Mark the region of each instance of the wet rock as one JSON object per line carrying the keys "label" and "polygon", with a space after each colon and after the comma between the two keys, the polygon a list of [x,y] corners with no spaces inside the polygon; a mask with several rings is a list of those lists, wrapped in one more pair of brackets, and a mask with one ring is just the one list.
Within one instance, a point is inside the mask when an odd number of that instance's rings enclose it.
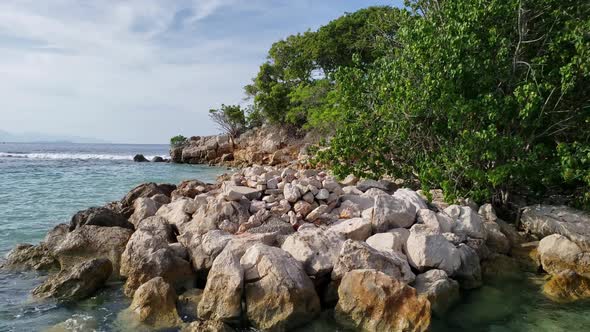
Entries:
{"label": "wet rock", "polygon": [[338,258],[345,239],[342,235],[332,231],[319,228],[305,228],[289,236],[280,247],[294,258],[304,267],[306,273],[311,276],[319,277],[331,272]]}
{"label": "wet rock", "polygon": [[418,233],[413,227],[408,238],[405,249],[409,263],[419,271],[423,271],[434,268],[444,270],[447,274],[452,276],[461,266],[461,259],[459,251],[442,235],[438,234]]}
{"label": "wet rock", "polygon": [[246,251],[240,262],[244,271],[246,314],[253,327],[264,330],[287,330],[303,325],[312,320],[320,313],[320,303],[313,284],[309,277],[304,273],[300,263],[281,249],[260,244],[255,244]]}
{"label": "wet rock", "polygon": [[553,301],[565,303],[588,299],[590,298],[590,279],[582,276],[571,270],[564,270],[553,276],[543,287],[543,293]]}
{"label": "wet rock", "polygon": [[44,270],[42,271],[59,269],[60,267],[59,263],[45,244],[43,243],[35,246],[30,244],[19,244],[9,252],[4,263],[0,266],[2,269],[15,270]]}
{"label": "wet rock", "polygon": [[443,270],[433,269],[417,276],[415,282],[414,286],[418,294],[425,295],[428,299],[431,305],[432,311],[438,316],[442,317],[460,298],[460,289],[458,282],[448,277],[448,275]]}
{"label": "wet rock", "polygon": [[406,284],[395,279],[390,276],[375,270],[355,270],[345,274],[338,289],[339,300],[335,310],[335,316],[338,322],[355,330],[370,331],[426,331],[430,324],[430,304],[426,297],[417,295],[416,290]]}
{"label": "wet rock", "polygon": [[510,255],[511,257],[515,258],[518,263],[521,270],[534,273],[538,272],[541,268],[541,263],[540,256],[538,250],[539,241],[534,241],[532,242],[521,243],[511,248]]}
{"label": "wet rock", "polygon": [[510,240],[506,237],[502,231],[501,226],[495,222],[484,222],[484,228],[486,232],[486,245],[491,251],[496,253],[507,254],[510,250],[511,245]]}
{"label": "wet rock", "polygon": [[157,329],[174,327],[179,325],[181,321],[176,308],[176,295],[173,287],[160,277],[156,277],[143,284],[136,290],[131,304],[128,310],[129,314],[141,322]]}
{"label": "wet rock", "polygon": [[113,270],[112,279],[120,279],[119,270],[121,263],[121,256],[125,249],[127,243],[133,232],[129,229],[117,227],[82,226],[68,233],[63,240],[54,250],[54,254],[63,270],[90,259],[99,258],[105,258],[111,261]]}
{"label": "wet rock", "polygon": [[77,212],[72,218],[70,224],[70,231],[85,225],[91,226],[116,227],[120,227],[133,230],[134,226],[122,215],[110,209],[103,207],[94,207]]}
{"label": "wet rock", "polygon": [[479,256],[477,254],[474,249],[464,244],[460,244],[457,248],[460,258],[461,263],[460,266],[452,276],[459,281],[462,288],[467,289],[472,289],[480,287],[482,284],[482,276]]}
{"label": "wet rock", "polygon": [[36,298],[54,298],[61,302],[68,302],[81,300],[91,296],[101,287],[102,287],[109,278],[113,270],[112,263],[107,259],[103,258],[99,258],[83,262],[63,270],[56,274],[51,276],[42,284],[33,290],[32,293]]}
{"label": "wet rock", "polygon": [[372,233],[372,225],[370,219],[358,218],[348,219],[340,220],[330,226],[331,230],[344,236],[344,238],[359,241],[365,241]]}
{"label": "wet rock", "polygon": [[408,238],[410,233],[407,229],[403,228],[397,228],[384,233],[378,233],[370,237],[366,240],[367,244],[374,248],[380,251],[389,252],[395,252],[402,253],[403,249]]}
{"label": "wet rock", "polygon": [[415,277],[404,255],[396,252],[383,252],[374,249],[367,244],[362,242],[347,240],[341,249],[340,254],[332,272],[332,280],[340,280],[347,272],[358,269],[374,269],[382,272],[398,280],[406,283],[410,283],[414,281]]}
{"label": "wet rock", "polygon": [[142,154],[138,154],[133,157],[134,162],[149,162],[149,160]]}
{"label": "wet rock", "polygon": [[545,237],[554,234],[558,234],[566,237],[585,251],[590,251],[590,214],[579,210],[564,206],[537,205],[531,206],[524,209],[521,215],[520,224],[527,232],[541,237]]}
{"label": "wet rock", "polygon": [[160,156],[154,156],[151,160],[151,162],[158,163],[167,161],[162,157]]}

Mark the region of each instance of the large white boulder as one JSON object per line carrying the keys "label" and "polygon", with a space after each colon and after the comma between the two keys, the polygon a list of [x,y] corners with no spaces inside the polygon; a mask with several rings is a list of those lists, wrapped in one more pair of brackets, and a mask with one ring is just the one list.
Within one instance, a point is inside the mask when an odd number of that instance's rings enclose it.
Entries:
{"label": "large white boulder", "polygon": [[406,200],[387,195],[379,195],[374,198],[374,203],[372,217],[373,230],[375,233],[388,231],[389,229],[402,227],[406,228],[411,226],[415,222],[416,216],[416,208],[412,203]]}
{"label": "large white boulder", "polygon": [[442,235],[416,231],[414,227],[411,230],[406,245],[405,250],[409,263],[414,267],[420,271],[425,271],[429,269],[439,269],[444,270],[447,274],[452,276],[461,266],[461,259],[459,251]]}
{"label": "large white boulder", "polygon": [[395,252],[402,253],[406,242],[409,236],[409,231],[404,228],[397,228],[384,233],[378,233],[370,237],[366,240],[367,244],[374,248],[380,251],[389,252]]}
{"label": "large white boulder", "polygon": [[340,220],[330,226],[331,230],[342,235],[347,239],[350,239],[358,241],[363,241],[367,239],[372,233],[372,225],[370,220],[362,218],[352,218],[350,219],[346,219]]}
{"label": "large white boulder", "polygon": [[331,272],[336,262],[345,239],[341,234],[333,231],[315,227],[301,229],[286,238],[281,247],[285,251],[289,253],[294,258],[301,263],[308,275],[319,277]]}

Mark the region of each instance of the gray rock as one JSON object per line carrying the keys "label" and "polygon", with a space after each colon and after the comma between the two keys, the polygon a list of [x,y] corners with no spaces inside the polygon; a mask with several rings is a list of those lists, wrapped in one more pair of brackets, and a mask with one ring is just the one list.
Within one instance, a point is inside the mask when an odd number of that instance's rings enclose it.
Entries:
{"label": "gray rock", "polygon": [[307,274],[311,276],[320,277],[331,272],[338,258],[340,251],[345,240],[343,236],[333,231],[315,227],[313,228],[304,228],[286,238],[281,248],[288,253],[300,263],[301,263]]}
{"label": "gray rock", "polygon": [[452,276],[461,267],[461,257],[459,252],[443,235],[418,232],[414,229],[415,225],[411,230],[406,245],[405,250],[409,263],[414,267],[420,271],[425,271],[432,268],[444,270],[447,274]]}
{"label": "gray rock", "polygon": [[410,233],[407,229],[403,228],[397,228],[384,233],[378,233],[370,237],[366,240],[367,244],[376,249],[380,251],[389,252],[393,252],[402,253],[406,242],[408,238]]}
{"label": "gray rock", "polygon": [[134,226],[122,215],[108,208],[102,207],[94,207],[77,212],[72,218],[70,224],[70,231],[85,225],[109,227],[118,227],[127,228],[133,230]]}
{"label": "gray rock", "polygon": [[381,195],[376,197],[373,209],[373,215],[371,221],[373,226],[373,230],[375,233],[388,231],[389,229],[402,227],[405,228],[409,227],[414,223],[416,216],[416,209],[410,202],[388,195]]}
{"label": "gray rock", "polygon": [[525,231],[543,237],[554,234],[559,234],[565,236],[576,244],[585,251],[590,251],[590,214],[579,210],[564,206],[537,205],[527,207],[522,211],[520,222]]}
{"label": "gray rock", "polygon": [[445,271],[436,269],[425,272],[417,276],[414,286],[417,292],[420,294],[426,295],[431,304],[432,311],[439,317],[443,317],[446,312],[460,299],[459,282],[449,278]]}
{"label": "gray rock", "polygon": [[371,236],[372,232],[372,225],[370,220],[362,218],[353,218],[351,219],[346,219],[340,220],[330,226],[330,229],[335,232],[342,235],[344,238],[359,241],[364,241]]}
{"label": "gray rock", "polygon": [[283,192],[285,198],[288,202],[293,203],[297,202],[301,197],[301,193],[298,187],[289,183],[286,183]]}
{"label": "gray rock", "polygon": [[231,201],[238,201],[245,197],[250,200],[259,198],[261,194],[259,190],[244,186],[239,186],[227,181],[222,184],[222,191],[224,196],[226,200]]}
{"label": "gray rock", "polygon": [[451,205],[443,211],[454,220],[455,220],[453,232],[456,233],[463,233],[470,237],[480,239],[486,239],[486,234],[482,219],[472,208],[468,207],[455,205]]}
{"label": "gray rock", "polygon": [[479,288],[482,284],[482,278],[480,262],[480,258],[474,249],[464,244],[460,244],[457,248],[460,258],[461,264],[459,268],[452,276],[458,280],[462,288],[467,289]]}

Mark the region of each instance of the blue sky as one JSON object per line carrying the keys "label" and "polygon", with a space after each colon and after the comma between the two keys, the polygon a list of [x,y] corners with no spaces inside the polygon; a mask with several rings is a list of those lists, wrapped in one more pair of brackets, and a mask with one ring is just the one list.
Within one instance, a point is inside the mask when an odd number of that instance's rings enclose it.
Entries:
{"label": "blue sky", "polygon": [[218,129],[208,120],[208,109],[222,104],[241,103],[244,96],[242,88],[253,77],[272,43],[291,34],[317,28],[344,13],[373,5],[401,5],[402,1],[320,0],[110,0],[93,1],[73,0],[1,0],[0,6],[0,129],[12,132],[37,132],[56,135],[92,137],[113,142],[142,143],[166,143],[170,137],[180,133],[186,135],[204,135],[216,133]]}

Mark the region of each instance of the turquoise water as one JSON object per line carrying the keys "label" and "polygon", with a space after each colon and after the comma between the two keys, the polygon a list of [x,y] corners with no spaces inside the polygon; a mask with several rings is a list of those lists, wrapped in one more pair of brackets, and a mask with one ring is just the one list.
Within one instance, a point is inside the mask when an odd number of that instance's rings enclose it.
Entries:
{"label": "turquoise water", "polygon": [[[177,183],[185,179],[199,179],[203,181],[214,182],[216,176],[226,171],[225,169],[201,166],[160,163],[133,163],[132,158],[135,153],[142,153],[148,158],[156,155],[167,156],[167,145],[43,144],[0,144],[0,253],[3,257],[16,243],[36,243],[43,239],[46,232],[58,223],[68,222],[72,215],[79,210],[121,199],[130,189],[143,182],[156,182]],[[128,300],[123,297],[117,284],[112,285],[96,297],[73,307],[59,306],[52,302],[41,303],[31,301],[29,291],[43,280],[37,273],[10,273],[0,272],[0,331],[38,331],[70,318],[94,321],[101,330],[112,330],[111,324],[117,312],[128,305]]]}
{"label": "turquoise water", "polygon": [[[182,180],[194,178],[211,182],[226,169],[189,165],[134,163],[130,160],[135,153],[142,153],[148,156],[167,155],[167,145],[83,145],[61,144],[0,144],[0,254],[4,254],[18,242],[36,243],[43,238],[48,229],[61,222],[67,222],[76,211],[119,199],[135,186],[147,181],[177,183]],[[490,282],[480,289],[463,293],[461,303],[443,317],[434,319],[431,331],[436,332],[465,331],[500,332],[531,332],[590,331],[590,303],[556,304],[546,299],[540,292],[540,276],[523,274],[523,279]],[[72,306],[58,305],[52,302],[38,302],[30,300],[29,291],[42,282],[43,276],[33,272],[13,273],[0,272],[0,331],[40,331],[67,320],[80,331],[121,331],[121,326],[116,323],[116,315],[129,305],[130,300],[123,296],[119,284],[111,284],[94,297]],[[327,311],[314,323],[298,330],[300,332],[324,332],[345,331],[331,319],[331,312]]]}

